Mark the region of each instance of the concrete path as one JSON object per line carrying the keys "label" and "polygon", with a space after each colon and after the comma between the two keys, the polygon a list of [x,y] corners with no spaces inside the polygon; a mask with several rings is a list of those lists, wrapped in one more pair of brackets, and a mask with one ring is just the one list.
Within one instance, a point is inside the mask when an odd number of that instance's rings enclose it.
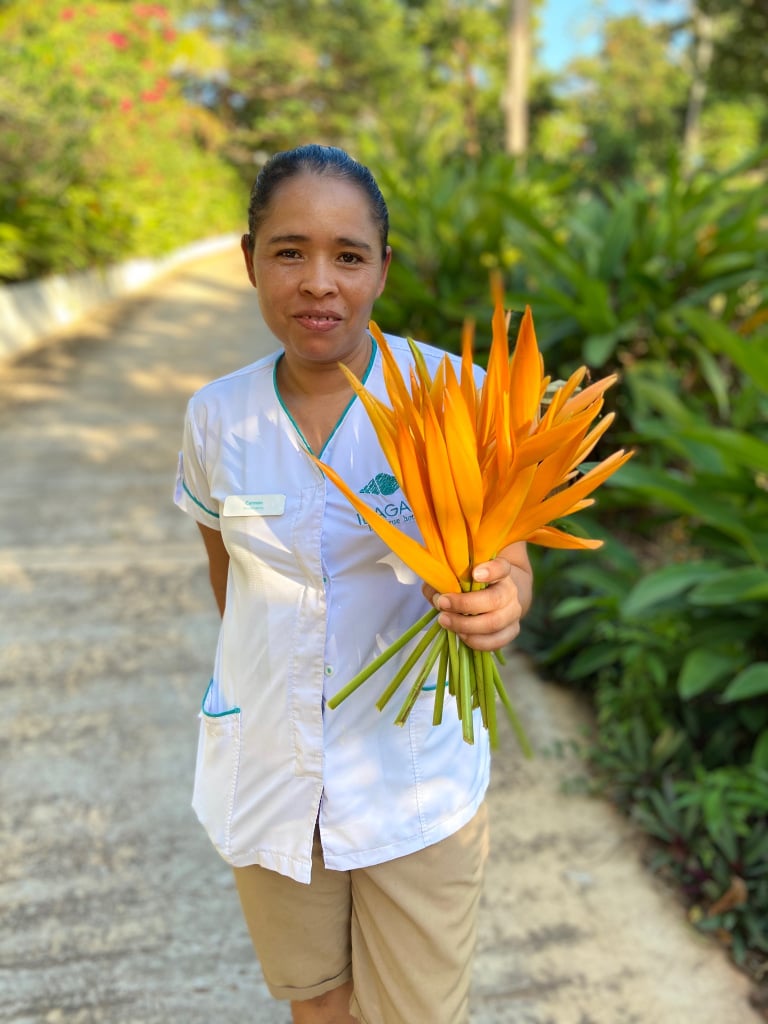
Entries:
{"label": "concrete path", "polygon": [[[258,357],[264,337],[254,296],[233,252],[191,264],[147,293],[92,319],[71,335],[0,371],[0,746],[0,1021],[16,1024],[286,1024],[286,1009],[269,1001],[242,924],[229,870],[211,848],[189,809],[200,700],[209,672],[218,624],[196,528],[170,502],[185,400],[199,384]],[[482,912],[472,1024],[754,1024],[763,1019],[749,1006],[749,981],[731,967],[722,951],[689,928],[679,904],[642,867],[642,843],[629,826],[601,802],[563,793],[563,784],[582,771],[572,748],[587,719],[569,694],[536,680],[521,661],[510,662],[508,681],[538,750],[535,762],[522,763],[508,729],[496,759],[491,797],[493,848]]]}

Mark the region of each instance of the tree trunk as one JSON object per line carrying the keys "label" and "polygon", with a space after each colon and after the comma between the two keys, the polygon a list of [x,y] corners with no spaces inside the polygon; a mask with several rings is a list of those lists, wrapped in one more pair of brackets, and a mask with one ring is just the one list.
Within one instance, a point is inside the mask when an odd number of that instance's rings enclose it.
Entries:
{"label": "tree trunk", "polygon": [[693,68],[686,115],[683,142],[683,153],[684,165],[689,171],[693,169],[700,156],[701,130],[701,117],[707,90],[707,80],[712,61],[714,49],[714,18],[700,10],[698,4],[694,2],[692,15],[693,25]]}
{"label": "tree trunk", "polygon": [[506,151],[512,155],[524,157],[528,147],[528,91],[530,52],[530,19],[529,0],[510,0],[508,39],[507,83],[505,101],[506,127]]}

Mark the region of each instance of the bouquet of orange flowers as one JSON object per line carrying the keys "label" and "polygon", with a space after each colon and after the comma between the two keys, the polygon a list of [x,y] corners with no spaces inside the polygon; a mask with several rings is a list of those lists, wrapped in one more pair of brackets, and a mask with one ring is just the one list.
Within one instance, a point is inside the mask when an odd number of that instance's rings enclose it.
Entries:
{"label": "bouquet of orange flowers", "polygon": [[[582,366],[565,382],[551,388],[537,343],[530,308],[526,308],[511,357],[508,342],[508,324],[500,282],[495,280],[491,346],[483,386],[476,388],[473,363],[473,330],[465,327],[459,375],[446,355],[433,379],[417,346],[409,340],[415,364],[406,383],[376,323],[369,324],[382,353],[389,406],[369,393],[351,372],[342,367],[369,416],[386,457],[412,511],[424,543],[419,543],[376,514],[328,465],[317,463],[390,549],[423,580],[442,593],[467,591],[482,585],[472,581],[472,568],[517,540],[557,548],[594,549],[603,542],[574,536],[551,524],[594,503],[590,495],[633,454],[620,449],[582,475],[579,467],[611,424],[613,413],[592,426],[602,407],[604,393],[617,379],[614,374],[582,388],[587,372]],[[436,662],[438,667],[433,723],[441,723],[446,689],[455,700],[466,742],[474,742],[473,712],[478,706],[493,747],[497,745],[496,697],[502,701],[523,751],[531,752],[523,729],[504,687],[496,663],[502,655],[475,651],[433,620],[439,613],[432,609],[327,702],[335,707],[421,632],[426,631],[376,702],[380,711],[418,664],[418,672],[394,722],[403,725]]]}

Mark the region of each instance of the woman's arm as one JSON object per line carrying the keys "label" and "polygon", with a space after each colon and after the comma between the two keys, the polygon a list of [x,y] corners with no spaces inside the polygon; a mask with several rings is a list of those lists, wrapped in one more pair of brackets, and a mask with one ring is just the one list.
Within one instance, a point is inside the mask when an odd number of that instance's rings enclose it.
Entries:
{"label": "woman's arm", "polygon": [[531,605],[533,589],[533,577],[525,542],[517,542],[501,550],[495,559],[474,567],[474,580],[487,584],[484,589],[460,594],[438,594],[431,588],[425,585],[424,594],[440,611],[439,621],[444,627],[453,631],[472,648],[479,650],[497,650],[508,644],[519,634],[521,620]]}
{"label": "woman's arm", "polygon": [[220,532],[197,523],[205,545],[209,563],[209,574],[211,584],[219,611],[222,616],[225,608],[228,572],[229,566],[229,554],[225,546]]}

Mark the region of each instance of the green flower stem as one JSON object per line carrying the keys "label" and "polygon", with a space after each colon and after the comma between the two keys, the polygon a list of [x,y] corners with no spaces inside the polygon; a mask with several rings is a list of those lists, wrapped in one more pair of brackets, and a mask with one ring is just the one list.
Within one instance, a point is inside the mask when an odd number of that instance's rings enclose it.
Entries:
{"label": "green flower stem", "polygon": [[404,725],[410,712],[419,696],[431,670],[433,665],[444,648],[446,641],[445,631],[441,626],[441,630],[436,636],[428,653],[425,658],[416,678],[407,697],[394,721],[398,725]]}
{"label": "green flower stem", "polygon": [[327,701],[327,706],[334,709],[383,665],[401,650],[403,646],[426,626],[438,613],[436,609],[431,609],[423,616],[398,639],[376,658],[337,693]]}
{"label": "green flower stem", "polygon": [[433,725],[440,725],[442,721],[442,717],[446,687],[449,653],[450,638],[446,633],[440,655],[440,659],[438,663],[437,680],[437,684],[435,694],[433,716]]}
{"label": "green flower stem", "polygon": [[459,645],[459,699],[461,711],[462,731],[464,740],[470,745],[474,743],[474,732],[472,708],[471,677],[471,661],[468,647],[460,640]]}
{"label": "green flower stem", "polygon": [[485,693],[487,716],[487,727],[491,749],[498,749],[498,731],[496,711],[496,697],[493,676],[494,667],[493,662],[493,655],[489,652],[482,652],[483,670],[483,685]]}
{"label": "green flower stem", "polygon": [[382,710],[435,638],[439,631],[444,628],[436,621],[429,629],[419,642],[395,675],[376,703],[378,710]]}
{"label": "green flower stem", "polygon": [[472,649],[472,663],[474,686],[473,688],[476,693],[479,706],[481,711],[482,723],[487,728],[488,722],[486,689],[484,679],[484,664],[482,652]]}
{"label": "green flower stem", "polygon": [[526,758],[532,758],[533,752],[529,741],[518,716],[511,703],[495,664],[491,663],[493,673],[494,685],[505,708],[514,732],[523,753]]}
{"label": "green flower stem", "polygon": [[458,697],[459,662],[458,655],[458,638],[456,634],[451,631],[448,634],[448,647],[450,674],[449,679],[449,692],[451,696]]}
{"label": "green flower stem", "polygon": [[420,632],[429,627],[391,680],[375,706],[381,711],[420,660],[418,674],[394,721],[401,726],[405,723],[434,665],[438,660],[437,679],[432,720],[434,726],[442,723],[446,690],[455,699],[457,716],[461,723],[463,740],[469,744],[474,744],[473,708],[480,707],[483,724],[488,732],[491,749],[497,749],[499,741],[496,702],[497,693],[504,707],[522,752],[527,759],[533,756],[532,747],[505,688],[496,664],[506,664],[502,651],[478,652],[470,648],[454,634],[433,621],[439,612],[432,608],[417,622],[328,701],[329,708],[335,708],[396,654]]}

